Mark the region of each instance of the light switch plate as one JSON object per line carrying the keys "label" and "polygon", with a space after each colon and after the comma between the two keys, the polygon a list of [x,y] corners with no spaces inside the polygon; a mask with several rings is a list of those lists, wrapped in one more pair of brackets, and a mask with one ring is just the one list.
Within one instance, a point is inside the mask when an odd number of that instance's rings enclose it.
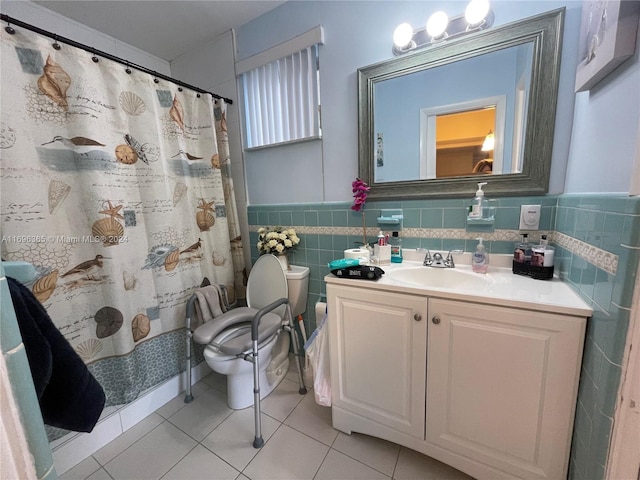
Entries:
{"label": "light switch plate", "polygon": [[539,228],[541,205],[522,205],[521,208],[519,230],[538,230]]}

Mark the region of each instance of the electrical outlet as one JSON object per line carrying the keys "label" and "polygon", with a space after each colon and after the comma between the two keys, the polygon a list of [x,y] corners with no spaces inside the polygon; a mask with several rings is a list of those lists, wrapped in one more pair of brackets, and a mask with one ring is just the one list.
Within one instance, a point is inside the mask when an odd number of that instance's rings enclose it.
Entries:
{"label": "electrical outlet", "polygon": [[541,206],[539,205],[522,205],[521,208],[519,230],[538,230],[539,226]]}

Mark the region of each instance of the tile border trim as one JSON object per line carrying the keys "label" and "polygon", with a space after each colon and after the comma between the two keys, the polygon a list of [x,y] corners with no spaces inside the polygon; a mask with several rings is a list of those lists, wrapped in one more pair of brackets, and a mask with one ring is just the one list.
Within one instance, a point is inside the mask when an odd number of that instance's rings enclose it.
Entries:
{"label": "tile border trim", "polygon": [[[548,235],[549,240],[571,253],[579,256],[595,266],[613,275],[617,272],[619,256],[562,233],[553,231],[537,231],[536,233]],[[478,237],[479,232],[468,232],[464,229],[444,228],[403,228],[402,235],[406,238],[428,238],[472,240]],[[362,227],[303,226],[290,226],[299,234],[358,236],[362,235]],[[520,239],[520,230],[499,229],[492,232],[485,232],[481,234],[486,241],[510,241],[515,242]],[[256,225],[249,225],[249,232],[257,232],[260,226]],[[368,227],[368,231],[374,231],[377,227]]]}

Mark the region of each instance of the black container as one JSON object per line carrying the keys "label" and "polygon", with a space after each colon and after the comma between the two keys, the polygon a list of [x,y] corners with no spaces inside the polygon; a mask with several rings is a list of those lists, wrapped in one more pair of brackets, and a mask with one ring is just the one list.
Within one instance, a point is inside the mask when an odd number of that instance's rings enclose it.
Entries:
{"label": "black container", "polygon": [[519,263],[514,260],[512,263],[512,271],[514,274],[526,276],[530,277],[534,279],[543,280],[549,280],[553,278],[554,266],[547,267],[541,266],[535,266],[528,263]]}

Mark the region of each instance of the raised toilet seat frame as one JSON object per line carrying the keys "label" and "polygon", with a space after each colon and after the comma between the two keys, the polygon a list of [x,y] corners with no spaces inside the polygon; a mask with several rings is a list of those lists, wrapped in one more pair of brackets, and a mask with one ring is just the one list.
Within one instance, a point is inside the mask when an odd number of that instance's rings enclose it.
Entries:
{"label": "raised toilet seat frame", "polygon": [[[208,345],[220,333],[233,326],[241,324],[250,325],[251,329],[219,345],[215,345],[222,353],[235,356],[253,364],[255,438],[253,442],[254,448],[261,448],[264,444],[261,431],[260,387],[259,372],[259,345],[273,336],[281,328],[290,334],[298,372],[299,392],[302,396],[307,393],[302,373],[302,369],[299,340],[294,328],[294,324],[288,298],[281,298],[259,310],[248,307],[241,307],[233,309],[191,331],[191,319],[193,315],[196,296],[192,295],[187,302],[186,311],[187,351],[187,383],[184,402],[189,403],[194,399],[191,390],[191,339],[200,344]],[[284,319],[271,312],[282,305],[286,305]]]}

